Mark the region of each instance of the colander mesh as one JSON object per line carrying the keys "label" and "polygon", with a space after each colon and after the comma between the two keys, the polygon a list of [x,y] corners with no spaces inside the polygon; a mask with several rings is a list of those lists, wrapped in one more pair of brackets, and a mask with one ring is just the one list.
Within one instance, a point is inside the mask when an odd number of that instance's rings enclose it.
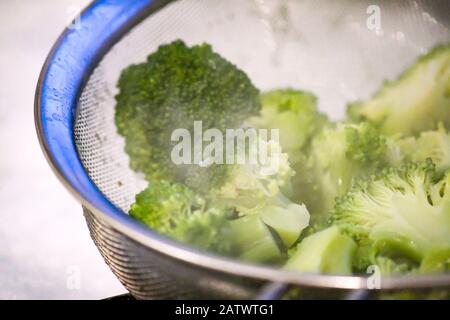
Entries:
{"label": "colander mesh", "polygon": [[333,118],[343,117],[346,102],[368,96],[387,78],[392,78],[413,61],[418,54],[425,51],[437,43],[450,41],[450,1],[376,1],[380,11],[381,30],[373,30],[367,26],[368,8],[372,1],[327,1],[309,0],[303,1],[231,0],[221,1],[199,0],[180,0],[150,16],[133,29],[105,55],[90,77],[80,97],[75,126],[75,138],[80,158],[90,177],[107,198],[126,212],[133,201],[136,193],[147,185],[143,178],[129,169],[127,156],[124,152],[124,141],[116,132],[114,114],[116,83],[122,69],[130,64],[144,61],[148,53],[153,51],[161,44],[180,38],[191,44],[206,42],[211,43],[214,49],[246,71],[257,86],[262,89],[284,86],[300,88],[313,91],[320,97],[319,107]]}

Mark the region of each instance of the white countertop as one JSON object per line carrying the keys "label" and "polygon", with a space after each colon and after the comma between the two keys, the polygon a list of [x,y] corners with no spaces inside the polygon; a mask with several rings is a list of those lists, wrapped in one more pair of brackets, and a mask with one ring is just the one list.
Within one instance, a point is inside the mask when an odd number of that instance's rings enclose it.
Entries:
{"label": "white countertop", "polygon": [[1,208],[0,237],[0,299],[98,299],[120,294],[126,291],[107,267],[89,236],[80,205],[68,193],[51,171],[40,149],[34,127],[33,104],[35,87],[40,70],[46,56],[52,45],[75,11],[84,7],[90,1],[82,0],[0,0],[0,7],[0,204]]}

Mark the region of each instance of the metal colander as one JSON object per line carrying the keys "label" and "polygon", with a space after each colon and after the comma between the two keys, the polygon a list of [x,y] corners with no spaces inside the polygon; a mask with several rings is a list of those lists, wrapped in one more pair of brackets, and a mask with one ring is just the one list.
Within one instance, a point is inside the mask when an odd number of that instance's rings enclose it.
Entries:
{"label": "metal colander", "polygon": [[[114,119],[116,84],[122,69],[133,63],[140,63],[161,44],[182,38],[189,45],[205,42],[212,44],[214,50],[243,69],[258,88],[291,87],[312,91],[319,96],[319,108],[335,119],[343,118],[346,102],[367,97],[382,84],[383,80],[395,77],[419,55],[438,43],[450,42],[450,2],[445,0],[390,1],[260,0],[181,0],[177,1],[125,0],[98,0],[83,12],[79,25],[66,30],[53,48],[42,71],[36,94],[36,121],[40,140],[49,161],[66,186],[80,199],[93,240],[111,269],[134,297],[141,298],[186,298],[199,297],[252,298],[263,288],[262,297],[276,297],[289,285],[297,287],[304,296],[338,297],[352,289],[368,289],[365,277],[324,276],[301,274],[242,263],[201,252],[161,236],[137,223],[126,215],[135,195],[147,185],[141,175],[130,170],[128,157],[124,151],[124,139],[117,134]],[[450,276],[440,276],[382,279],[381,285],[384,290],[422,289],[449,286]]]}

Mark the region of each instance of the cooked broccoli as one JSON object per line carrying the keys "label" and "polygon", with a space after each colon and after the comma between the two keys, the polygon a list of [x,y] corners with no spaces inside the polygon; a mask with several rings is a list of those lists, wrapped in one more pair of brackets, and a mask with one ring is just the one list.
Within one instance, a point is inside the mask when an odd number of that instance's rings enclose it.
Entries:
{"label": "cooked broccoli", "polygon": [[409,274],[417,271],[418,265],[416,262],[406,257],[393,255],[381,254],[379,249],[373,246],[369,240],[360,240],[353,260],[353,271],[359,273],[365,274],[369,272],[371,273],[370,268],[377,265],[379,273],[385,276],[393,276]]}
{"label": "cooked broccoli", "polygon": [[450,127],[450,45],[442,45],[435,48],[425,55],[419,58],[417,62],[408,69],[395,81],[387,82],[380,91],[367,101],[354,103],[349,106],[348,113],[350,117],[356,120],[367,119],[380,127],[381,132],[387,135],[415,135],[423,131],[435,129],[440,121],[447,127]]}
{"label": "cooked broccoli", "polygon": [[230,243],[222,240],[227,231],[223,226],[224,222],[231,217],[233,213],[231,209],[223,206],[217,208],[211,207],[203,197],[198,195],[193,191],[184,185],[179,183],[172,183],[165,181],[155,181],[147,188],[136,196],[136,201],[131,207],[129,214],[134,218],[142,222],[151,228],[174,239],[188,243],[202,248],[211,250],[222,253],[228,253],[232,250]]}
{"label": "cooked broccoli", "polygon": [[[377,255],[373,249],[374,254],[373,259],[368,263],[372,263],[378,267],[381,275],[386,276],[398,276],[415,273],[417,270],[416,265],[408,259],[400,259],[397,257],[392,258],[387,256]],[[367,272],[367,268],[366,270],[361,270]]]}
{"label": "cooked broccoli", "polygon": [[436,168],[439,173],[443,173],[450,168],[450,135],[441,124],[438,129],[433,131],[422,131],[418,137],[406,137],[398,139],[397,143],[402,157],[403,161],[414,162],[423,161],[430,157],[436,165]]}
{"label": "cooked broccoli", "polygon": [[352,273],[352,262],[356,249],[356,243],[349,237],[341,233],[335,225],[305,238],[299,243],[295,251],[286,264],[285,268],[303,272],[348,275]]}
{"label": "cooked broccoli", "polygon": [[338,124],[334,127],[327,127],[313,139],[310,147],[309,154],[304,161],[303,167],[298,166],[297,179],[303,184],[296,187],[296,191],[300,201],[305,203],[315,220],[325,220],[334,205],[335,198],[348,191],[355,181],[372,173],[386,164],[387,147],[386,140],[371,124],[363,122],[359,124]]}
{"label": "cooked broccoli", "polygon": [[[289,179],[293,173],[287,161],[287,157],[281,150],[280,146],[272,140],[267,142],[263,140],[256,143],[266,144],[268,153],[266,165],[261,163],[234,165],[228,171],[223,185],[205,197],[198,194],[183,184],[162,181],[153,183],[136,197],[136,203],[131,206],[130,215],[158,231],[176,239],[207,249],[226,254],[232,254],[245,260],[261,262],[276,260],[282,256],[282,252],[288,248],[299,238],[300,234],[309,224],[309,213],[305,207],[292,202],[282,193],[282,189],[289,184]],[[252,153],[255,145],[251,144],[248,151]],[[281,249],[275,237],[279,237]]]}
{"label": "cooked broccoli", "polygon": [[317,98],[311,93],[293,89],[278,89],[270,91],[261,94],[261,103],[262,107],[260,115],[251,118],[246,122],[251,126],[256,128],[275,129],[280,130],[280,143],[283,150],[287,152],[291,161],[310,141],[312,137],[320,131],[328,122],[326,115],[317,111]]}
{"label": "cooked broccoli", "polygon": [[432,250],[426,254],[422,260],[420,267],[420,272],[424,274],[435,273],[445,273],[450,271],[450,248],[446,248],[442,249],[438,249]]}
{"label": "cooked broccoli", "polygon": [[372,177],[354,187],[345,195],[337,199],[333,217],[334,223],[350,235],[362,245],[369,246],[374,250],[373,257],[380,255],[403,257],[420,263],[424,257],[431,252],[450,248],[450,173],[436,181],[436,171],[432,160],[428,159],[423,162],[406,164],[399,168],[391,168],[383,170],[380,174]]}
{"label": "cooked broccoli", "polygon": [[289,157],[289,162],[292,168],[297,174],[291,178],[291,184],[293,192],[293,200],[298,201],[302,201],[301,191],[306,183],[304,180],[309,178],[297,173],[303,172],[307,150],[313,137],[329,124],[327,116],[319,112],[317,106],[317,98],[310,92],[287,88],[272,90],[261,94],[261,101],[262,107],[260,115],[250,118],[247,122],[248,125],[256,128],[275,129],[279,129],[280,143],[283,151],[287,153]]}
{"label": "cooked broccoli", "polygon": [[220,130],[239,127],[245,119],[258,114],[260,109],[259,92],[253,85],[245,73],[213,51],[208,44],[197,45],[190,47],[178,40],[168,44],[160,46],[157,51],[148,56],[146,62],[130,66],[123,71],[119,79],[115,119],[119,134],[125,137],[126,151],[130,157],[130,165],[132,169],[143,172],[148,180],[164,179],[169,181],[188,182],[196,189],[208,190],[210,184],[219,183],[225,169],[220,165],[215,165],[205,168],[192,164],[175,165],[171,160],[170,152],[174,144],[171,140],[171,135],[174,129],[184,128],[192,132],[194,121],[201,120],[203,129],[216,128]]}
{"label": "cooked broccoli", "polygon": [[282,258],[282,253],[278,245],[269,228],[264,224],[259,215],[250,215],[238,218],[229,222],[229,232],[228,237],[233,245],[234,249],[234,255],[246,261],[257,262],[272,262]]}
{"label": "cooked broccoli", "polygon": [[263,207],[260,211],[260,215],[263,222],[267,225],[271,227],[281,240],[284,246],[284,249],[289,249],[298,239],[303,230],[309,225],[310,216],[306,206],[290,202],[288,204],[282,205],[270,205]]}
{"label": "cooked broccoli", "polygon": [[262,145],[267,152],[265,162],[238,164],[232,166],[228,171],[225,181],[221,187],[211,192],[218,202],[222,202],[236,209],[239,216],[250,215],[257,215],[278,234],[284,244],[288,249],[298,238],[302,230],[309,225],[309,213],[306,208],[291,201],[286,195],[290,190],[290,180],[294,173],[289,164],[287,154],[283,153],[279,144],[272,140],[267,141],[260,139],[249,145],[248,153],[257,152]]}
{"label": "cooked broccoli", "polygon": [[[342,275],[367,272],[368,266],[377,265],[384,276],[448,272],[450,267],[450,127],[450,45],[440,46],[421,58],[395,81],[387,83],[370,101],[354,103],[349,108],[350,121],[332,123],[317,109],[317,98],[309,92],[291,89],[277,89],[260,94],[243,72],[216,53],[206,44],[189,47],[180,40],[161,46],[142,63],[128,67],[121,73],[115,118],[119,134],[124,135],[132,169],[143,172],[150,185],[138,195],[129,212],[131,216],[164,235],[206,250],[252,262],[276,264],[299,272]],[[272,137],[245,138],[245,162],[234,161],[221,164],[175,164],[171,158],[173,130],[181,128],[194,133],[194,121],[202,120],[202,130],[214,128],[224,133],[226,129],[279,129],[280,142]]]}
{"label": "cooked broccoli", "polygon": [[279,144],[273,140],[267,141],[258,137],[258,139],[249,143],[247,154],[253,153],[257,154],[266,151],[266,158],[264,163],[258,159],[254,162],[247,161],[243,164],[231,164],[223,183],[220,187],[212,191],[229,205],[236,207],[238,211],[247,213],[257,210],[269,203],[280,202],[285,202],[285,198],[284,193],[289,193],[290,189],[290,179],[295,173],[291,168],[289,163],[287,154],[283,152]]}
{"label": "cooked broccoli", "polygon": [[237,256],[249,261],[260,262],[272,261],[281,256],[281,252],[269,229],[262,221],[258,215],[251,215],[237,218],[234,209],[217,203],[212,204],[210,200],[200,196],[183,184],[163,181],[153,183],[147,188],[136,196],[136,201],[132,206],[129,212],[130,216],[140,221],[160,233],[182,242],[188,243],[200,248],[227,255]]}

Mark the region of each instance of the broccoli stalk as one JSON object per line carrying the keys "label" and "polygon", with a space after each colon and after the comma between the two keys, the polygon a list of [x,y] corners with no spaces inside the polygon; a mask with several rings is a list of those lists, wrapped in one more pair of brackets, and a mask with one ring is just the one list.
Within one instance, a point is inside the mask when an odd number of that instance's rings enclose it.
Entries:
{"label": "broccoli stalk", "polygon": [[301,272],[334,274],[347,275],[352,273],[352,262],[356,249],[356,243],[349,237],[341,233],[335,225],[326,229],[313,234],[303,239],[298,245],[295,251],[285,265],[285,269],[293,269]]}
{"label": "broccoli stalk", "polygon": [[279,247],[269,229],[263,222],[258,215],[249,215],[230,221],[229,224],[229,232],[228,237],[230,240],[234,249],[235,254],[242,260],[253,262],[262,262],[275,261],[281,257],[281,252]]}
{"label": "broccoli stalk", "polygon": [[355,120],[369,120],[378,126],[383,134],[390,135],[415,135],[423,131],[434,129],[440,121],[446,126],[450,126],[450,45],[442,45],[435,48],[421,58],[400,76],[398,80],[391,82],[387,82],[379,92],[375,94],[373,98],[365,102],[359,102],[351,104],[348,109],[349,117]]}
{"label": "broccoli stalk", "polygon": [[298,239],[301,233],[309,224],[309,212],[305,206],[294,203],[289,203],[284,206],[278,206],[270,205],[263,207],[260,211],[261,218],[264,223],[272,228],[277,234],[286,248],[290,248]]}
{"label": "broccoli stalk", "polygon": [[379,175],[360,183],[345,195],[337,200],[333,217],[334,223],[344,230],[361,244],[370,246],[374,251],[373,256],[383,255],[408,258],[420,263],[424,257],[432,251],[450,248],[450,174],[435,182],[436,172],[434,164],[429,159],[424,162],[406,164],[396,169],[391,168],[385,170]]}

